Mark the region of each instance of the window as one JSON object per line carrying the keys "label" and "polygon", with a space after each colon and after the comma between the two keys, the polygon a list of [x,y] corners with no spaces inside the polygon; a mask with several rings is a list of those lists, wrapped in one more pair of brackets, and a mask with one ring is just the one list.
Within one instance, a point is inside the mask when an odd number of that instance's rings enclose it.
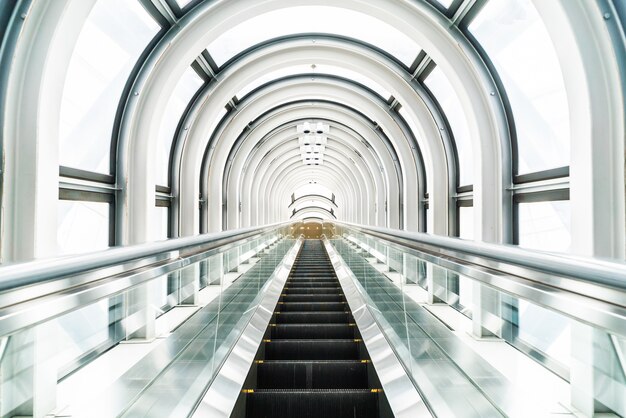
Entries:
{"label": "window", "polygon": [[344,78],[362,84],[375,92],[386,100],[391,96],[390,92],[375,81],[359,72],[344,68],[325,64],[308,64],[304,65],[293,66],[270,72],[254,80],[237,93],[237,97],[241,99],[253,90],[270,81],[293,75],[306,74],[333,75]]}
{"label": "window", "polygon": [[470,25],[469,30],[480,43],[495,66],[502,81],[511,105],[517,133],[518,163],[518,174],[540,171],[569,165],[569,114],[565,86],[554,46],[544,25],[537,11],[530,0],[493,0],[488,2]]}
{"label": "window", "polygon": [[58,218],[57,241],[60,255],[82,253],[100,250],[108,248],[110,243],[109,220],[109,212],[111,209],[111,204],[106,202],[96,202],[65,200],[59,200],[58,204]]}
{"label": "window", "polygon": [[470,240],[474,240],[474,210],[473,206],[458,206],[458,224],[459,228],[458,232],[458,236],[463,239]]}
{"label": "window", "polygon": [[157,142],[157,155],[155,167],[155,182],[159,185],[169,185],[169,164],[172,145],[176,131],[176,129],[185,110],[194,95],[203,83],[203,81],[190,66],[185,72],[177,84],[167,104],[160,127]]}
{"label": "window", "polygon": [[449,8],[452,3],[453,0],[437,0],[437,2],[446,8]]}
{"label": "window", "polygon": [[442,109],[447,119],[453,134],[458,160],[459,182],[459,186],[469,185],[473,184],[473,154],[472,145],[468,123],[459,98],[453,86],[440,68],[436,67],[426,79],[425,83],[427,87],[432,93]]}
{"label": "window", "polygon": [[520,246],[532,249],[548,251],[567,252],[570,247],[570,204],[569,200],[562,200],[560,201],[526,202],[518,202],[518,243]]}
{"label": "window", "polygon": [[[153,235],[153,240],[156,241],[165,240],[169,238],[169,206],[159,206],[161,205],[155,207],[155,214],[153,218],[153,225],[152,229]],[[162,203],[159,200],[158,203]]]}
{"label": "window", "polygon": [[[542,198],[538,195],[526,197],[521,195],[516,197],[517,203],[518,230],[517,239],[519,245],[528,248],[538,250],[564,252],[568,251],[570,246],[570,200],[544,201],[531,201]],[[570,320],[562,315],[520,299],[518,305],[517,337],[523,341],[567,366],[570,358]]]}
{"label": "window", "polygon": [[353,11],[334,7],[322,6],[299,6],[274,11],[259,15],[239,24],[225,32],[213,41],[207,48],[217,65],[221,66],[227,61],[238,53],[254,45],[277,37],[301,33],[329,33],[354,38],[371,44],[391,54],[407,66],[410,66],[420,51],[420,47],[410,38],[392,26],[368,15]]}
{"label": "window", "polygon": [[99,0],[93,8],[82,28],[70,60],[62,96],[60,115],[59,134],[60,142],[59,157],[61,165],[91,171],[108,173],[112,132],[115,117],[123,90],[130,74],[139,56],[160,28],[137,1],[125,0]]}

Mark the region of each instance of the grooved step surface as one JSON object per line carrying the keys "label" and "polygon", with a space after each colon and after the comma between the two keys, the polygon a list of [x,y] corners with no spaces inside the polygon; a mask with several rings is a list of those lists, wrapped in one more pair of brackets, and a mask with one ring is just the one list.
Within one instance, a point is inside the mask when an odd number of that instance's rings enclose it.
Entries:
{"label": "grooved step surface", "polygon": [[281,295],[261,350],[262,356],[256,361],[256,385],[245,390],[245,409],[247,417],[262,418],[293,418],[297,417],[324,418],[374,418],[379,416],[379,392],[371,386],[369,377],[373,372],[343,293],[322,243],[314,240],[305,240]]}

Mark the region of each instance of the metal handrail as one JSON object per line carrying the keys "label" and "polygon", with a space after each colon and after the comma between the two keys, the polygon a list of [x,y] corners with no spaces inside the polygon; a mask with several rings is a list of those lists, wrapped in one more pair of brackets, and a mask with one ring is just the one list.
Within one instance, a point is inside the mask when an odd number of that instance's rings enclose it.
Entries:
{"label": "metal handrail", "polygon": [[492,244],[436,235],[383,228],[373,227],[333,221],[332,223],[346,226],[418,250],[425,250],[426,246],[439,248],[443,251],[449,250],[454,251],[456,255],[462,253],[470,256],[484,258],[516,265],[540,271],[545,273],[581,279],[605,286],[609,286],[626,291],[626,263],[617,261],[532,250],[525,249],[514,245]]}
{"label": "metal handrail", "polygon": [[78,275],[93,270],[106,268],[178,251],[181,257],[187,251],[192,254],[194,249],[201,248],[203,252],[241,240],[249,237],[267,232],[289,224],[289,222],[282,222],[259,227],[254,227],[222,232],[205,234],[189,237],[178,238],[157,242],[110,248],[105,250],[77,255],[29,261],[0,266],[0,292],[51,280],[62,277]]}
{"label": "metal handrail", "polygon": [[137,287],[154,279],[179,270],[204,259],[217,248],[227,250],[241,241],[276,231],[289,224],[285,222],[270,225],[168,240],[160,242],[113,248],[107,250],[80,255],[24,262],[0,267],[0,337],[6,336],[91,304]]}
{"label": "metal handrail", "polygon": [[387,241],[393,245],[410,250],[423,260],[478,281],[498,290],[521,298],[581,321],[626,337],[626,263],[615,261],[524,249],[510,245],[500,245],[463,240],[454,238],[332,221],[333,224],[379,239]]}

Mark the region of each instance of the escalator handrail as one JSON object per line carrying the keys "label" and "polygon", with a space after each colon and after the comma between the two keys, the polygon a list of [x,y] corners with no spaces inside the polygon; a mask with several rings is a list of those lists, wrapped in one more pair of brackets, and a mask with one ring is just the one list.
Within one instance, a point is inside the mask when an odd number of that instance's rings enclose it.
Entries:
{"label": "escalator handrail", "polygon": [[238,241],[278,229],[289,224],[287,221],[263,226],[247,228],[166,240],[164,241],[110,248],[106,250],[71,256],[51,258],[5,265],[0,268],[0,292],[3,292],[55,279],[77,275],[94,270],[108,268],[165,254],[172,253],[172,258],[178,258],[199,252],[203,252],[231,244]]}
{"label": "escalator handrail", "polygon": [[505,272],[508,265],[533,270],[528,272],[530,277],[536,272],[579,280],[626,291],[626,263],[614,260],[586,257],[524,249],[514,245],[492,244],[430,234],[359,225],[350,223],[332,222],[388,241],[398,245],[419,251],[430,253],[437,251],[439,256],[457,259],[476,265],[480,265],[490,269],[501,269]]}

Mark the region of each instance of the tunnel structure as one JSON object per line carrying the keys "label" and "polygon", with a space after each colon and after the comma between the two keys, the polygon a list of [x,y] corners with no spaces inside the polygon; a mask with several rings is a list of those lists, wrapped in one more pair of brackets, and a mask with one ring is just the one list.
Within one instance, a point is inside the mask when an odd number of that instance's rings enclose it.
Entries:
{"label": "tunnel structure", "polygon": [[0,0],[0,416],[294,416],[432,416],[626,416],[626,280],[625,257],[626,2],[619,0],[65,0]]}

